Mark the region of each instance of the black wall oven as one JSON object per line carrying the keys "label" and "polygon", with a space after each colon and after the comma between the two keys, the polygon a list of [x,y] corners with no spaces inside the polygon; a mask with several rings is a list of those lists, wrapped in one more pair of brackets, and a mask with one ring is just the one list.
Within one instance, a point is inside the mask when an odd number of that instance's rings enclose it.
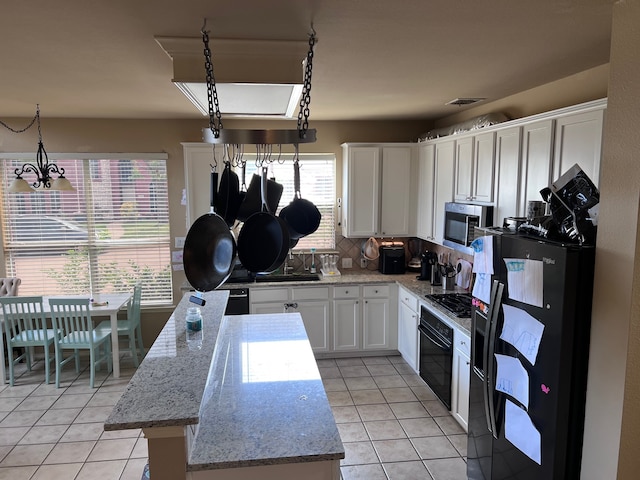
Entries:
{"label": "black wall oven", "polygon": [[422,306],[421,311],[420,323],[418,327],[420,339],[419,373],[421,377],[429,386],[441,401],[451,410],[451,386],[453,351],[453,329],[429,311],[426,307]]}

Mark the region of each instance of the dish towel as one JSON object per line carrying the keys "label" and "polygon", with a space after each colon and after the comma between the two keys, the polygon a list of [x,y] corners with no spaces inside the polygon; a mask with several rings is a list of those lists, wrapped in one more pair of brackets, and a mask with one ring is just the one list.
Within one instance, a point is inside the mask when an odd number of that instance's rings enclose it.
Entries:
{"label": "dish towel", "polygon": [[456,276],[456,285],[461,287],[467,290],[470,286],[472,274],[472,264],[466,260],[462,259],[458,259],[457,264],[457,268],[459,268],[459,272]]}

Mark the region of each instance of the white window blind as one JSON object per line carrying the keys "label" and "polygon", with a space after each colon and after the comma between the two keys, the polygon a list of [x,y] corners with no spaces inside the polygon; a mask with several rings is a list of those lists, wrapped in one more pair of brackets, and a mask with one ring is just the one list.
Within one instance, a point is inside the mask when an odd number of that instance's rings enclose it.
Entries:
{"label": "white window blind", "polygon": [[[300,239],[293,251],[314,248],[319,250],[330,249],[335,249],[335,211],[334,207],[335,199],[335,155],[308,154],[299,156],[300,174],[300,189],[301,197],[313,203],[321,213],[321,222],[317,231]],[[269,178],[275,178],[276,182],[283,185],[283,193],[276,214],[294,199],[294,169],[291,155],[282,155],[281,162],[273,161],[269,166]],[[250,183],[252,174],[258,173],[254,155],[245,154],[244,157],[247,161],[246,168],[246,179],[247,187]]]}
{"label": "white window blind", "polygon": [[[84,294],[132,291],[134,284],[141,281],[143,305],[172,304],[172,289],[166,159],[164,154],[128,155],[124,158],[71,158],[59,155],[49,155],[49,159],[65,170],[65,175],[77,191],[40,191],[29,193],[8,193],[7,189],[14,177],[14,170],[30,159],[21,155],[11,159],[6,153],[0,164],[1,191],[2,237],[6,275],[21,277],[20,295]],[[31,182],[36,175],[24,174],[25,180]]]}

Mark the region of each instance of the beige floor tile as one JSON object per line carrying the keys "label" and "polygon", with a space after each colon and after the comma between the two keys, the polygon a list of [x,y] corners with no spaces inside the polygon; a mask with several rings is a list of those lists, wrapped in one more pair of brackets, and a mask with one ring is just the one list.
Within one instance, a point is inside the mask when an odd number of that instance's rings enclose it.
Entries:
{"label": "beige floor tile", "polygon": [[36,466],[4,467],[0,467],[0,480],[30,480],[33,475],[36,471],[38,467]]}
{"label": "beige floor tile", "polygon": [[417,453],[408,439],[395,439],[391,440],[383,440],[373,441],[373,445],[382,463],[388,462],[409,461],[419,460],[420,459]]}
{"label": "beige floor tile", "polygon": [[340,391],[336,392],[326,392],[327,396],[330,406],[342,406],[353,405],[354,403],[353,399],[348,391]]}
{"label": "beige floor tile", "polygon": [[372,377],[368,376],[364,377],[355,377],[345,378],[344,381],[350,391],[359,390],[370,390],[378,388],[375,382]]}
{"label": "beige floor tile", "polygon": [[418,437],[439,436],[444,434],[433,418],[429,417],[425,417],[423,418],[411,418],[398,420],[409,437]]}
{"label": "beige floor tile", "polygon": [[387,404],[376,404],[374,405],[362,405],[356,406],[358,413],[363,421],[390,420],[395,418],[393,413]]}
{"label": "beige floor tile", "polygon": [[92,462],[99,461],[129,459],[137,440],[136,438],[125,438],[127,439],[105,440],[99,440],[96,444],[87,461]]}
{"label": "beige floor tile", "polygon": [[320,367],[318,368],[320,375],[322,379],[337,378],[342,378],[341,372],[337,366],[333,366],[331,367]]}
{"label": "beige floor tile", "polygon": [[467,473],[466,470],[466,463],[462,458],[459,457],[455,458],[449,458],[429,460],[425,460],[424,462],[434,480],[454,480],[466,478]]}
{"label": "beige floor tile", "polygon": [[0,428],[0,446],[10,446],[17,445],[24,435],[29,431],[30,427],[8,427]]}
{"label": "beige floor tile", "polygon": [[67,464],[51,465],[41,465],[38,469],[35,474],[30,480],[67,480],[74,479],[82,467],[84,463],[65,463]]}
{"label": "beige floor tile", "polygon": [[339,370],[343,377],[344,378],[361,377],[365,377],[370,376],[369,371],[366,366],[362,365],[354,365],[352,366],[338,366]]}
{"label": "beige floor tile", "polygon": [[97,442],[93,441],[86,441],[84,442],[74,442],[58,443],[43,463],[48,464],[74,463],[81,462],[85,462]]}
{"label": "beige floor tile", "polygon": [[377,389],[359,390],[351,390],[351,396],[355,405],[378,404],[382,403],[386,403],[385,399],[382,394],[381,390]]}
{"label": "beige floor tile", "polygon": [[65,390],[64,388],[57,388],[55,384],[55,376],[53,371],[52,374],[51,383],[48,384],[44,383],[40,384],[31,394],[31,396],[46,396],[50,395],[59,396],[63,394]]}
{"label": "beige floor tile", "polygon": [[400,462],[382,463],[389,480],[408,480],[412,479],[429,480],[433,480],[422,461],[409,461],[407,462]]}
{"label": "beige floor tile", "polygon": [[77,477],[80,479],[87,479],[94,478],[104,480],[118,480],[126,465],[127,461],[125,460],[115,460],[111,461],[87,462],[84,464]]}
{"label": "beige floor tile", "polygon": [[368,441],[369,437],[363,423],[361,422],[354,422],[350,423],[338,423],[337,426],[342,442],[351,442]]}
{"label": "beige floor tile", "polygon": [[127,461],[125,468],[119,480],[140,480],[145,466],[148,462],[148,459],[144,458],[132,458]]}
{"label": "beige floor tile", "polygon": [[355,406],[341,406],[332,408],[333,415],[336,423],[345,423],[360,422],[361,419]]}
{"label": "beige floor tile", "polygon": [[148,442],[146,438],[140,436],[137,440],[133,450],[130,456],[132,458],[148,458]]}
{"label": "beige floor tile", "polygon": [[55,409],[68,408],[81,408],[85,407],[91,398],[92,398],[93,394],[74,394],[66,393],[61,396],[51,408]]}
{"label": "beige floor tile", "polygon": [[13,466],[40,465],[56,444],[22,445],[15,446],[7,456],[0,463],[0,467]]}
{"label": "beige floor tile", "polygon": [[101,438],[104,431],[104,427],[103,423],[88,423],[84,424],[71,424],[65,433],[61,438],[59,442],[66,442],[89,441],[93,440],[96,441]]}
{"label": "beige floor tile", "polygon": [[397,419],[416,418],[422,418],[430,416],[420,402],[402,402],[400,403],[393,403],[389,405],[395,415]]}
{"label": "beige floor tile", "polygon": [[447,438],[446,436],[434,436],[430,437],[411,438],[411,441],[418,452],[422,460],[439,458],[459,457],[459,453]]}
{"label": "beige floor tile", "polygon": [[322,367],[330,367],[337,366],[335,359],[318,359],[317,358],[316,363],[319,368]]}
{"label": "beige floor tile", "polygon": [[397,375],[398,373],[394,366],[390,364],[368,364],[367,367],[370,375],[374,376],[378,376]]}
{"label": "beige floor tile", "polygon": [[31,395],[28,397],[16,407],[15,411],[34,410],[45,410],[50,408],[60,396],[56,395],[47,395],[35,396]]}
{"label": "beige floor tile", "polygon": [[346,358],[339,358],[335,359],[336,364],[341,367],[354,366],[364,366],[364,363],[362,358],[358,357],[350,357]]}
{"label": "beige floor tile", "polygon": [[53,425],[51,426],[35,426],[31,428],[23,438],[19,441],[19,445],[49,443],[54,443],[58,442],[67,429],[68,425]]}
{"label": "beige floor tile", "polygon": [[420,376],[414,373],[409,373],[411,374],[403,374],[401,375],[403,379],[407,385],[412,387],[415,386],[424,386],[427,388],[424,382]]}
{"label": "beige floor tile", "polygon": [[401,439],[406,439],[407,435],[397,420],[383,420],[379,421],[364,422],[365,427],[371,440]]}
{"label": "beige floor tile", "polygon": [[37,383],[32,384],[20,385],[8,386],[0,392],[0,398],[9,397],[20,397],[25,398],[33,392],[41,384]]}
{"label": "beige floor tile", "polygon": [[13,446],[5,445],[7,446],[0,446],[0,462],[8,455],[13,448]]}
{"label": "beige floor tile", "polygon": [[450,415],[446,416],[440,417],[435,417],[435,421],[437,422],[439,426],[446,435],[464,434],[465,433],[463,429],[457,421]]}
{"label": "beige floor tile", "polygon": [[91,407],[95,407],[108,406],[113,407],[122,396],[122,392],[96,392],[86,406]]}
{"label": "beige floor tile", "polygon": [[79,415],[75,419],[73,423],[85,423],[104,422],[112,411],[113,410],[113,406],[103,406],[101,407],[87,407],[83,408]]}
{"label": "beige floor tile", "polygon": [[444,405],[438,400],[434,400],[430,401],[426,401],[422,402],[424,406],[427,410],[431,416],[436,417],[446,416],[450,416],[450,413]]}
{"label": "beige floor tile", "polygon": [[399,373],[403,375],[408,375],[415,374],[415,370],[407,364],[394,364],[395,367],[398,372]]}
{"label": "beige floor tile", "polygon": [[5,417],[0,423],[0,428],[7,427],[32,426],[45,414],[46,410],[37,410],[15,411],[14,411],[5,416]]}
{"label": "beige floor tile", "polygon": [[399,375],[382,375],[380,376],[374,376],[373,378],[376,384],[380,389],[385,388],[390,388],[407,387],[406,383],[403,378]]}
{"label": "beige floor tile", "polygon": [[412,386],[411,389],[416,397],[421,401],[428,401],[437,400],[436,396],[430,388],[426,386]]}
{"label": "beige floor tile", "polygon": [[373,365],[390,365],[391,363],[389,359],[386,357],[381,356],[377,357],[363,357],[362,360],[364,364],[368,366]]}
{"label": "beige floor tile", "polygon": [[380,464],[369,464],[367,465],[359,465],[345,466],[341,467],[342,480],[388,480]]}
{"label": "beige floor tile", "polygon": [[[125,429],[127,430],[104,431],[100,437],[100,440],[109,440],[123,438],[138,438],[141,434],[141,429]],[[98,424],[101,426],[104,424]]]}
{"label": "beige floor tile", "polygon": [[463,434],[448,435],[448,439],[454,446],[458,452],[462,457],[467,457],[467,442],[468,438],[466,433]]}
{"label": "beige floor tile", "polygon": [[24,399],[21,397],[4,397],[0,399],[0,412],[10,412],[16,408]]}
{"label": "beige floor tile", "polygon": [[409,402],[418,401],[412,390],[408,387],[399,387],[397,388],[382,388],[381,391],[387,402],[390,403]]}
{"label": "beige floor tile", "polygon": [[365,442],[354,442],[344,443],[345,453],[345,458],[341,460],[341,466],[379,463],[379,459],[376,454],[373,445],[370,441]]}
{"label": "beige floor tile", "polygon": [[70,425],[80,412],[82,410],[79,408],[70,408],[66,409],[49,410],[38,420],[37,425],[57,425],[61,424]]}
{"label": "beige floor tile", "polygon": [[339,378],[340,379],[323,379],[323,384],[326,392],[335,391],[343,391],[348,389],[343,379]]}

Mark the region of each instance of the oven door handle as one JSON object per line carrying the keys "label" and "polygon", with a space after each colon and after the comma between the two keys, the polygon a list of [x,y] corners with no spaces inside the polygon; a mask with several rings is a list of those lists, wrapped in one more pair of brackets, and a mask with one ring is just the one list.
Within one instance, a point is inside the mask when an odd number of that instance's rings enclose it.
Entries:
{"label": "oven door handle", "polygon": [[243,298],[248,298],[248,295],[246,294],[230,294],[229,297],[231,299],[235,299],[240,298],[245,299]]}
{"label": "oven door handle", "polygon": [[446,351],[450,351],[451,349],[451,345],[448,345],[441,342],[430,333],[426,328],[419,324],[418,329],[422,334],[423,334],[433,343],[439,348]]}

